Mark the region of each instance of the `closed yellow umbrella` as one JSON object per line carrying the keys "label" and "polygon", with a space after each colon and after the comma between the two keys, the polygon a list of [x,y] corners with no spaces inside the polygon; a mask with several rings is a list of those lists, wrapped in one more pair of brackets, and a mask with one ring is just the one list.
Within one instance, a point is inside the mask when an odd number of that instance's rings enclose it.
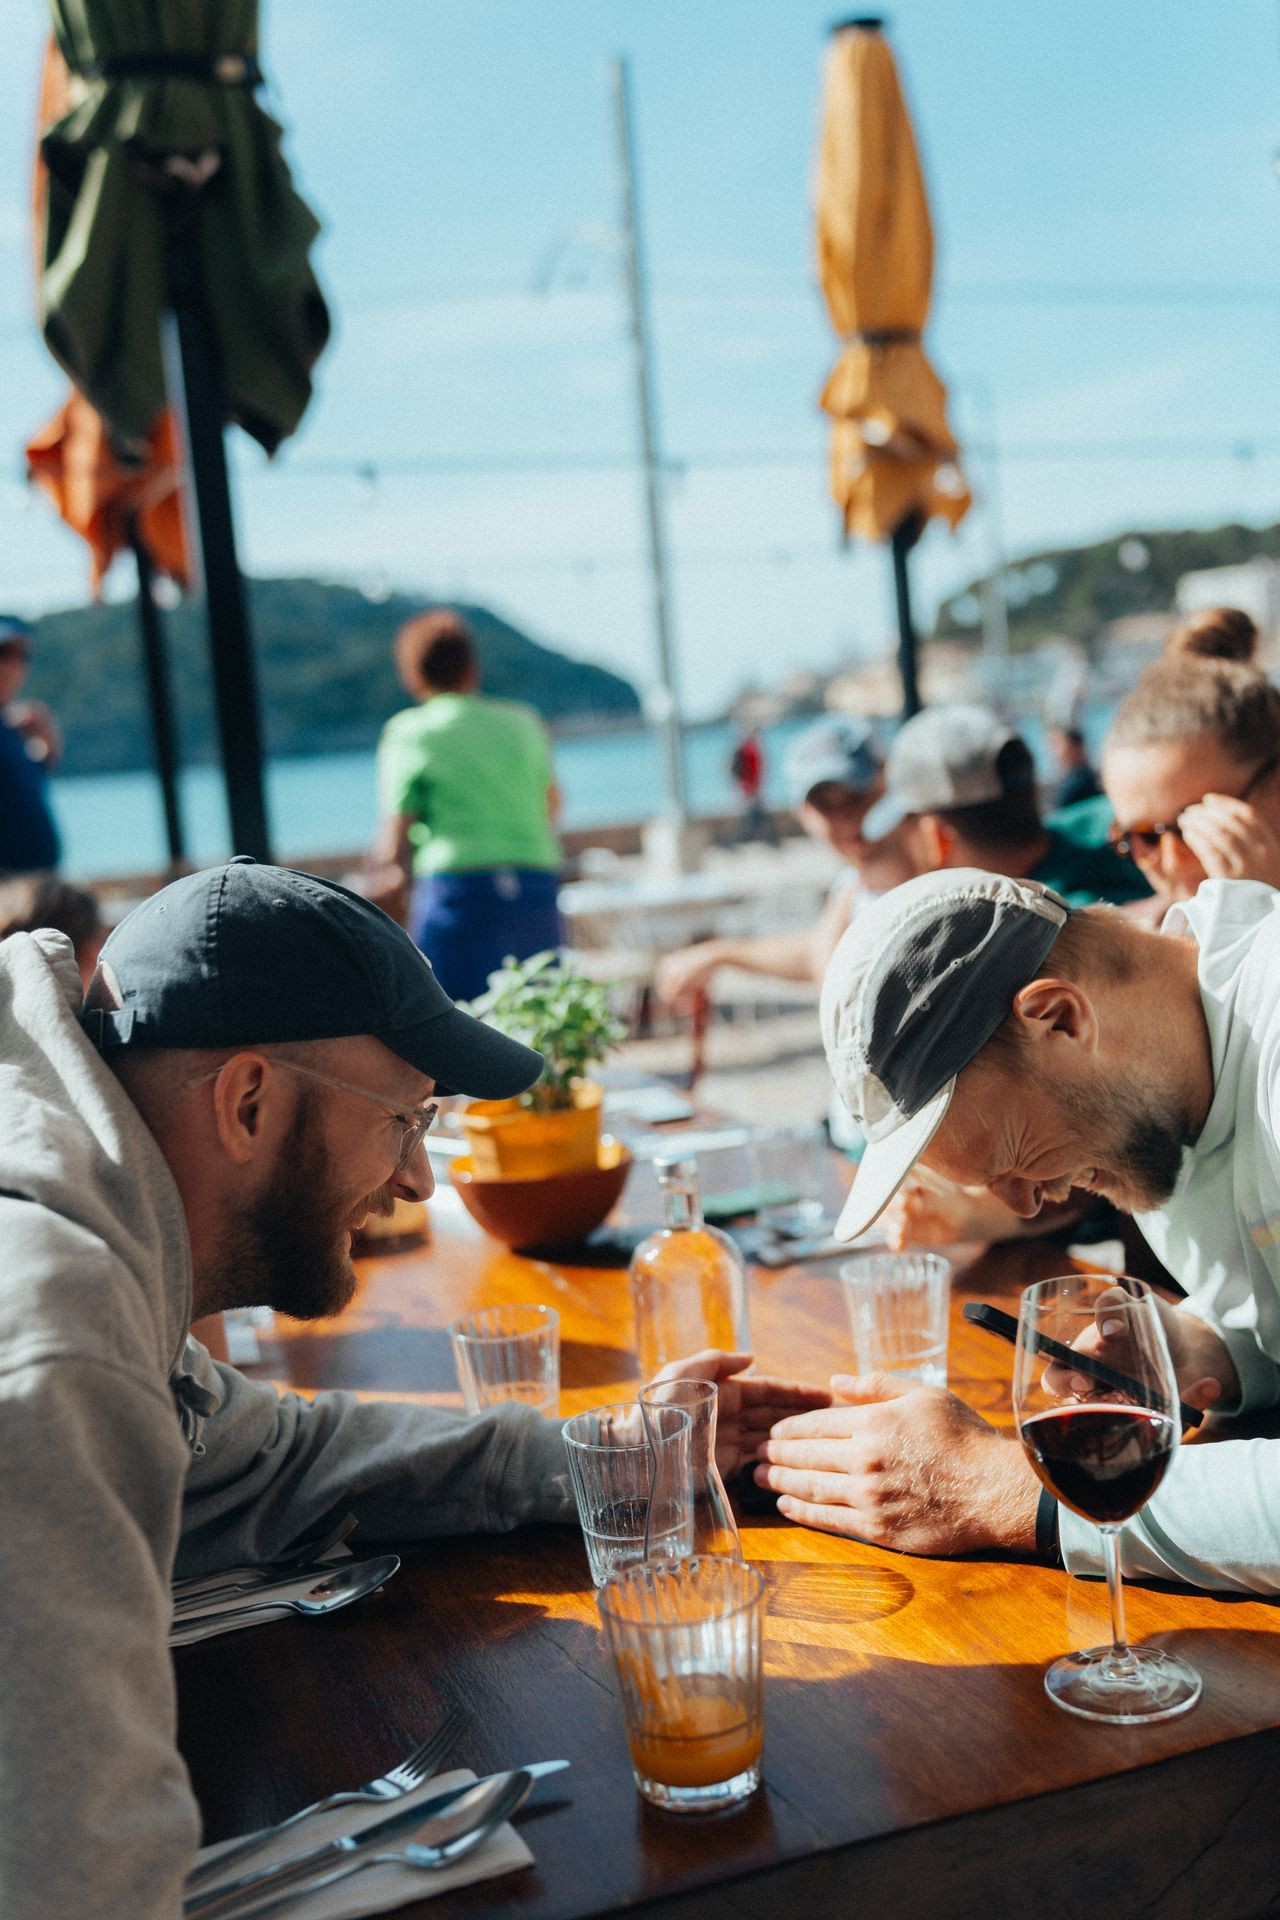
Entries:
{"label": "closed yellow umbrella", "polygon": [[946,416],[946,394],[921,345],[932,291],[933,233],[917,147],[892,54],[875,19],[859,19],[834,28],[828,54],[816,188],[817,270],[831,320],[844,347],[819,401],[833,421],[831,485],[847,534],[893,543],[902,637],[905,706],[915,711],[914,646],[906,579],[906,553],[932,516],[956,526],[971,504]]}

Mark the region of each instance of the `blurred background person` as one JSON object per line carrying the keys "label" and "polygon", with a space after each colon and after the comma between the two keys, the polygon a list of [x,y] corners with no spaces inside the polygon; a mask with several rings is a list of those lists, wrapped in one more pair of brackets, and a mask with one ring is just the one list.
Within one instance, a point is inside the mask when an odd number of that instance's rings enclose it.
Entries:
{"label": "blurred background person", "polygon": [[861,832],[871,842],[895,835],[917,875],[951,867],[969,867],[1038,881],[1054,889],[1073,907],[1105,901],[1117,904],[1146,896],[1149,890],[1139,871],[1101,838],[1095,809],[1089,802],[1042,817],[1033,755],[1022,737],[992,711],[980,705],[954,705],[927,710],[904,724],[891,745],[885,765],[885,794],[863,818]]}
{"label": "blurred background person", "polygon": [[98,901],[90,891],[64,881],[56,873],[36,872],[0,879],[0,941],[15,933],[51,928],[71,938],[82,983],[87,989],[108,930],[102,919]]}
{"label": "blurred background person", "polygon": [[1057,726],[1049,730],[1049,746],[1060,775],[1051,795],[1053,808],[1065,808],[1096,797],[1101,791],[1099,777],[1089,759],[1085,739],[1081,730],[1074,726]]}
{"label": "blurred background person", "polygon": [[1249,879],[1280,887],[1280,692],[1255,663],[1259,634],[1248,614],[1228,606],[1199,613],[1174,633],[1163,657],[1147,668],[1117,711],[1103,754],[1103,783],[1114,814],[1113,842],[1148,880],[1162,909],[1194,894],[1205,877]]}
{"label": "blurred background person", "polygon": [[540,717],[530,706],[483,697],[473,637],[458,613],[440,607],[417,615],[401,628],[394,647],[399,678],[417,704],[394,715],[382,730],[377,757],[381,829],[375,853],[375,884],[389,872],[409,892],[408,927],[447,993],[454,999],[474,999],[507,955],[522,959],[562,943],[557,897],[560,850],[554,825],[559,805],[548,734]]}
{"label": "blurred background person", "polygon": [[883,791],[883,757],[870,728],[862,720],[833,717],[818,721],[792,743],[784,763],[789,799],[798,821],[808,836],[828,844],[842,862],[831,884],[825,909],[813,929],[769,935],[708,939],[666,955],[657,966],[655,982],[660,998],[674,1005],[711,986],[716,973],[726,965],[779,979],[820,982],[832,953],[849,923],[860,892],[880,893],[912,876],[912,868],[893,836],[875,846],[863,837],[862,822]]}
{"label": "blurred background person", "polygon": [[60,839],[49,802],[48,778],[61,756],[61,736],[50,711],[42,703],[18,698],[29,670],[33,648],[33,629],[17,616],[0,614],[0,874],[56,868],[61,856]]}
{"label": "blurred background person", "polygon": [[[726,965],[774,978],[820,983],[831,956],[862,898],[883,892],[911,877],[914,869],[893,834],[874,845],[863,837],[862,822],[883,791],[883,754],[868,725],[860,719],[834,716],[817,721],[792,743],[784,765],[790,803],[805,834],[830,846],[841,862],[831,884],[823,912],[812,929],[747,937],[710,939],[672,953],[659,962],[654,981],[660,998],[675,1006],[711,991],[716,973]],[[832,1089],[827,1121],[833,1144],[853,1154],[861,1149],[863,1137]]]}
{"label": "blurred background person", "polygon": [[730,775],[738,791],[741,804],[740,816],[729,838],[730,845],[759,840],[778,845],[778,835],[763,796],[766,774],[766,761],[763,743],[759,730],[753,727],[745,730],[737,741],[730,759]]}

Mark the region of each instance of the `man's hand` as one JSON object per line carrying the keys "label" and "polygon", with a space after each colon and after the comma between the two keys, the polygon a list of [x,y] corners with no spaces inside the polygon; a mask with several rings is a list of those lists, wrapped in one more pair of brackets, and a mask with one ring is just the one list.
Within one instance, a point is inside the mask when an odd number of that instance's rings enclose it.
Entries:
{"label": "man's hand", "polygon": [[1040,1485],[1019,1443],[1002,1435],[946,1389],[905,1382],[883,1372],[859,1377],[834,1375],[831,1408],[781,1420],[762,1447],[756,1482],[779,1493],[779,1511],[795,1522],[915,1554],[946,1555],[987,1547],[1033,1550]]}
{"label": "man's hand", "polygon": [[[1215,1330],[1194,1313],[1154,1295],[1172,1359],[1180,1397],[1189,1406],[1208,1410],[1221,1402],[1234,1403],[1240,1396],[1240,1381],[1228,1348]],[[1095,1325],[1073,1342],[1077,1348],[1124,1372],[1134,1372],[1132,1350],[1124,1316],[1116,1314],[1109,1323],[1107,1306],[1127,1303],[1129,1296],[1119,1289],[1099,1296],[1095,1308]],[[1084,1374],[1072,1375],[1065,1364],[1054,1363],[1045,1371],[1045,1388],[1062,1396],[1088,1393],[1093,1382]]]}
{"label": "man's hand", "polygon": [[943,1246],[973,1242],[985,1244],[1015,1235],[1022,1223],[999,1198],[984,1189],[961,1188],[922,1168],[917,1168],[903,1185],[882,1216],[888,1244],[896,1252],[910,1246]]}
{"label": "man's hand", "polygon": [[44,764],[50,772],[55,769],[62,756],[62,740],[61,731],[50,709],[41,701],[20,701],[9,707],[7,718],[24,740],[29,757]]}
{"label": "man's hand", "polygon": [[823,1389],[743,1373],[752,1360],[751,1354],[704,1350],[686,1359],[668,1364],[655,1377],[655,1381],[693,1379],[713,1381],[718,1387],[717,1462],[722,1478],[727,1479],[756,1460],[761,1442],[779,1419],[829,1406],[832,1395]]}
{"label": "man's hand", "polygon": [[712,939],[674,952],[663,957],[656,968],[654,982],[658,997],[667,1004],[674,1006],[708,985],[723,962],[719,941]]}

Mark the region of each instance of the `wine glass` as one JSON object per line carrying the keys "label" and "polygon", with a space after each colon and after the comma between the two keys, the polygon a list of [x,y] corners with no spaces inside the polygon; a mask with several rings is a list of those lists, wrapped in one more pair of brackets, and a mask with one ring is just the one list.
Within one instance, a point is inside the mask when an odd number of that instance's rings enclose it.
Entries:
{"label": "wine glass", "polygon": [[[1013,1404],[1018,1433],[1039,1478],[1059,1502],[1099,1526],[1111,1606],[1112,1645],[1065,1655],[1045,1672],[1045,1690],[1060,1707],[1089,1719],[1127,1725],[1174,1717],[1193,1706],[1201,1691],[1200,1676],[1179,1657],[1157,1648],[1127,1645],[1118,1541],[1119,1528],[1146,1504],[1164,1477],[1180,1439],[1178,1388],[1155,1297],[1143,1283],[1125,1276],[1075,1273],[1031,1285],[1022,1295],[1014,1375]],[[1090,1353],[1105,1363],[1108,1379],[1085,1378],[1045,1343]]]}

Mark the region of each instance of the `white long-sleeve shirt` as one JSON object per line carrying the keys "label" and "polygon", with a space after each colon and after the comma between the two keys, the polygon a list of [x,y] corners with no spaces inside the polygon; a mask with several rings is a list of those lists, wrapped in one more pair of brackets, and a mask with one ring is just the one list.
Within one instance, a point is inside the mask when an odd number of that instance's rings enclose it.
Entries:
{"label": "white long-sleeve shirt", "polygon": [[[1190,1297],[1179,1310],[1199,1314],[1221,1335],[1231,1354],[1242,1385],[1238,1413],[1280,1403],[1280,893],[1260,883],[1213,880],[1164,920],[1164,932],[1190,931],[1199,945],[1198,980],[1211,1044],[1214,1094],[1202,1133],[1186,1153],[1175,1193],[1163,1208],[1138,1218],[1146,1240]],[[1179,1449],[1162,1486],[1142,1513],[1122,1529],[1122,1563],[1126,1573],[1173,1578],[1211,1588],[1280,1594],[1280,1438],[1200,1443]],[[1073,1573],[1094,1573],[1102,1567],[1097,1529],[1063,1508],[1059,1534],[1065,1562]]]}

